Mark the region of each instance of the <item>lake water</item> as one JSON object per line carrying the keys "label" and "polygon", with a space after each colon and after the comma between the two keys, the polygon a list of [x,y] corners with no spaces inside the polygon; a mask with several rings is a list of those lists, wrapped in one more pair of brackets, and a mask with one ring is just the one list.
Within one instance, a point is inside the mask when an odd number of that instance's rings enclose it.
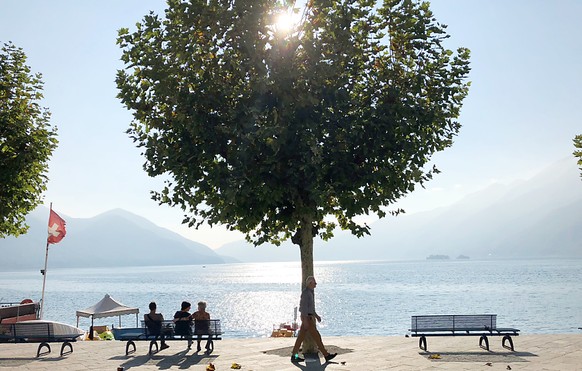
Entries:
{"label": "lake water", "polygon": [[[520,328],[523,334],[538,333],[577,333],[582,325],[582,260],[481,261],[465,260],[445,261],[391,262],[315,262],[315,275],[318,281],[316,292],[316,307],[323,320],[319,327],[323,336],[404,335],[410,326],[410,316],[426,314],[498,314],[498,326]],[[158,310],[170,319],[184,299],[194,304],[201,300],[207,301],[212,318],[221,318],[225,338],[269,336],[274,325],[293,320],[293,311],[299,300],[301,272],[299,263],[268,263],[118,268],[50,269],[50,258],[45,298],[44,318],[76,325],[76,310],[84,309],[98,302],[107,293],[123,304],[140,308],[140,320],[151,300],[158,302]],[[42,274],[35,272],[0,272],[0,302],[20,301],[25,298],[40,300],[42,288]],[[96,325],[120,326],[118,316],[95,320]],[[121,326],[135,327],[135,315],[121,316]],[[88,329],[91,319],[81,318],[79,327]]]}

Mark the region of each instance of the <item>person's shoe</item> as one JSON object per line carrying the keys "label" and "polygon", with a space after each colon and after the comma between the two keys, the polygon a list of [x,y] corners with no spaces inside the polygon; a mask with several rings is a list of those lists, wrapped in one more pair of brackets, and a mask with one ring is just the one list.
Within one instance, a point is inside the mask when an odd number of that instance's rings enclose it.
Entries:
{"label": "person's shoe", "polygon": [[328,355],[324,357],[326,361],[327,362],[328,362],[337,356],[337,353],[329,353]]}
{"label": "person's shoe", "polygon": [[162,344],[160,348],[160,351],[165,349],[169,348],[169,345],[165,344]]}
{"label": "person's shoe", "polygon": [[298,356],[300,355],[297,354],[291,356],[291,362],[294,363],[306,361],[302,358]]}

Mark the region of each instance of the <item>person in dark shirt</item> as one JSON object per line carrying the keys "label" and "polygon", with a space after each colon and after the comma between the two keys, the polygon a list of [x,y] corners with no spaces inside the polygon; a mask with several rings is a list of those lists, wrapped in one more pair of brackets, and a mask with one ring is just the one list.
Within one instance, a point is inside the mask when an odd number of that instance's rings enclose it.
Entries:
{"label": "person in dark shirt", "polygon": [[301,326],[294,346],[292,351],[291,362],[300,362],[305,360],[298,355],[299,349],[307,333],[309,333],[313,338],[318,348],[322,353],[326,361],[327,362],[336,357],[337,353],[329,353],[323,344],[321,336],[318,330],[317,330],[315,321],[321,322],[321,317],[316,313],[315,309],[314,290],[317,284],[316,280],[312,275],[306,278],[306,287],[301,295],[299,310],[301,314]]}
{"label": "person in dark shirt", "polygon": [[150,335],[155,335],[156,339],[160,338],[160,351],[169,348],[169,345],[166,344],[162,328],[163,320],[163,315],[159,313],[156,313],[157,306],[155,302],[151,302],[149,305],[150,313],[144,315],[144,320],[147,328]]}
{"label": "person in dark shirt", "polygon": [[176,312],[173,320],[175,324],[174,329],[175,334],[180,335],[187,337],[188,341],[188,349],[191,349],[192,343],[192,338],[191,340],[192,332],[191,328],[192,324],[192,316],[189,312],[191,305],[188,301],[183,301],[181,305],[181,310]]}

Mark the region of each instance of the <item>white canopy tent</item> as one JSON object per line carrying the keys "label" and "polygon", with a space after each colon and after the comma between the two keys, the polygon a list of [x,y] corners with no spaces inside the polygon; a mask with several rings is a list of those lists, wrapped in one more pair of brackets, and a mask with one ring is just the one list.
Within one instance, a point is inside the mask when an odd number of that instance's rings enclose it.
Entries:
{"label": "white canopy tent", "polygon": [[138,327],[138,320],[139,308],[135,308],[129,307],[115,300],[108,293],[99,302],[86,309],[76,311],[77,321],[77,328],[79,325],[79,318],[82,317],[91,318],[91,330],[90,334],[92,334],[93,322],[95,318],[102,318],[115,316],[119,316],[119,326],[121,327],[121,315],[136,314],[136,327]]}

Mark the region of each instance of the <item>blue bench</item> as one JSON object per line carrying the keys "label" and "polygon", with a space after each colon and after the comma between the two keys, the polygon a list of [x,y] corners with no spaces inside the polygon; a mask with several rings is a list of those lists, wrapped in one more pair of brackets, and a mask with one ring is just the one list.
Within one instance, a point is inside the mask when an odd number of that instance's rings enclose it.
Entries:
{"label": "blue bench", "polygon": [[[162,330],[165,341],[188,340],[192,341],[197,340],[206,340],[208,343],[207,354],[213,353],[214,347],[213,340],[221,340],[222,331],[219,318],[213,320],[193,321],[191,329],[192,335],[183,335],[175,334],[174,329],[174,322],[171,320],[164,320],[162,324]],[[161,336],[151,334],[143,321],[141,323],[142,327],[134,328],[113,328],[112,330],[115,340],[126,341],[126,355],[133,354],[136,350],[135,341],[149,341],[149,355],[159,352],[158,342]]]}
{"label": "blue bench", "polygon": [[[514,351],[512,336],[518,336],[520,330],[515,328],[500,328],[496,326],[497,315],[493,314],[483,314],[479,315],[432,315],[412,316],[412,322],[410,330],[412,337],[420,337],[419,342],[419,347],[427,352],[427,347],[426,336],[480,336],[479,342],[479,346],[484,349],[489,350],[489,345],[488,336],[503,336],[502,342],[502,346],[507,349]],[[510,346],[505,346],[507,341]]]}

